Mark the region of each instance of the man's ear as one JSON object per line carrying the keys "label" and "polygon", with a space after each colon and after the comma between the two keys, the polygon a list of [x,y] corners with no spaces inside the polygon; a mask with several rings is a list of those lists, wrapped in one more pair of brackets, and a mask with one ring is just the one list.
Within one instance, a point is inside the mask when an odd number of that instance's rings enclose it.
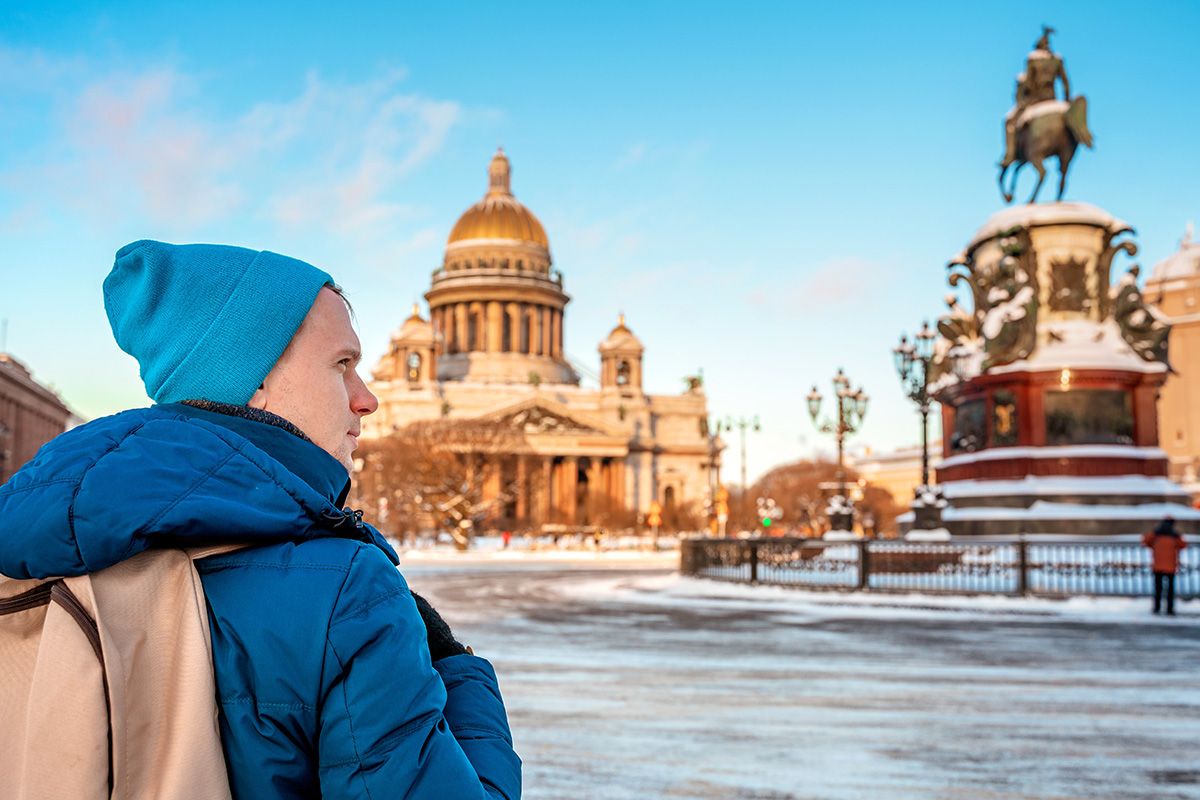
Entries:
{"label": "man's ear", "polygon": [[267,404],[267,395],[264,382],[256,391],[247,403],[247,407],[254,408],[260,410],[264,410]]}

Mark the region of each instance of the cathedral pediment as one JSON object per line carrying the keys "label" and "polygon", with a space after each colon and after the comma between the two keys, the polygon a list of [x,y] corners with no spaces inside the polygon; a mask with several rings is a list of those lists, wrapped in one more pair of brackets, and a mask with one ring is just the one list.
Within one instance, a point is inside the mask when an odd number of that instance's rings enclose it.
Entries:
{"label": "cathedral pediment", "polygon": [[602,422],[583,412],[569,409],[562,404],[545,398],[536,397],[510,404],[483,414],[480,418],[496,420],[528,436],[549,435],[559,435],[605,437],[621,437],[620,432],[614,431]]}

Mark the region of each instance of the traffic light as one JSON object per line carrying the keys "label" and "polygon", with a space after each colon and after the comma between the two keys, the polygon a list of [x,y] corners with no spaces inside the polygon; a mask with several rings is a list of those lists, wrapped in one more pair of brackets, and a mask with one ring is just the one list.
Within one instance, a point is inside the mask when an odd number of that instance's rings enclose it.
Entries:
{"label": "traffic light", "polygon": [[771,526],[774,520],[779,519],[782,515],[782,510],[771,497],[760,497],[757,501],[757,512],[760,523],[765,528]]}

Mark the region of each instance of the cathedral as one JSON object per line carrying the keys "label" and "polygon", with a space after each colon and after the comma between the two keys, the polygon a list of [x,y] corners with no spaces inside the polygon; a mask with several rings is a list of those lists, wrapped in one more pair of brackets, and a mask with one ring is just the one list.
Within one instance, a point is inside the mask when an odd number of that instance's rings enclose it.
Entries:
{"label": "cathedral", "polygon": [[514,434],[508,452],[488,454],[498,478],[483,484],[484,501],[502,485],[516,487],[500,498],[502,517],[529,531],[620,526],[660,505],[667,520],[699,512],[716,477],[719,461],[718,441],[708,434],[706,397],[700,378],[688,378],[688,389],[680,395],[648,395],[643,390],[643,345],[622,317],[599,346],[599,387],[585,387],[564,351],[564,317],[569,301],[562,272],[553,265],[548,237],[539,219],[512,195],[510,161],[500,149],[489,163],[487,194],[462,214],[449,234],[442,266],[434,271],[427,293],[428,320],[414,304],[412,315],[391,335],[390,345],[374,369],[370,389],[379,399],[379,411],[364,419],[364,439],[380,439],[415,422],[438,419],[489,423]]}

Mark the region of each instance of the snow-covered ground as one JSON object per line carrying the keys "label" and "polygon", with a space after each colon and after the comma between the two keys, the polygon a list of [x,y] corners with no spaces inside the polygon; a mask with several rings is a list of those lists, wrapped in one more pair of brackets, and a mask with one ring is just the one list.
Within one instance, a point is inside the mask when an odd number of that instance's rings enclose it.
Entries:
{"label": "snow-covered ground", "polygon": [[430,597],[464,640],[495,663],[525,769],[525,798],[617,800],[650,798],[790,800],[1013,798],[1200,798],[1200,601],[1180,604],[1176,618],[1151,617],[1148,599],[1036,599],[810,592],[681,578],[657,556],[594,556],[590,561],[446,556],[406,558],[401,568],[414,588]]}

